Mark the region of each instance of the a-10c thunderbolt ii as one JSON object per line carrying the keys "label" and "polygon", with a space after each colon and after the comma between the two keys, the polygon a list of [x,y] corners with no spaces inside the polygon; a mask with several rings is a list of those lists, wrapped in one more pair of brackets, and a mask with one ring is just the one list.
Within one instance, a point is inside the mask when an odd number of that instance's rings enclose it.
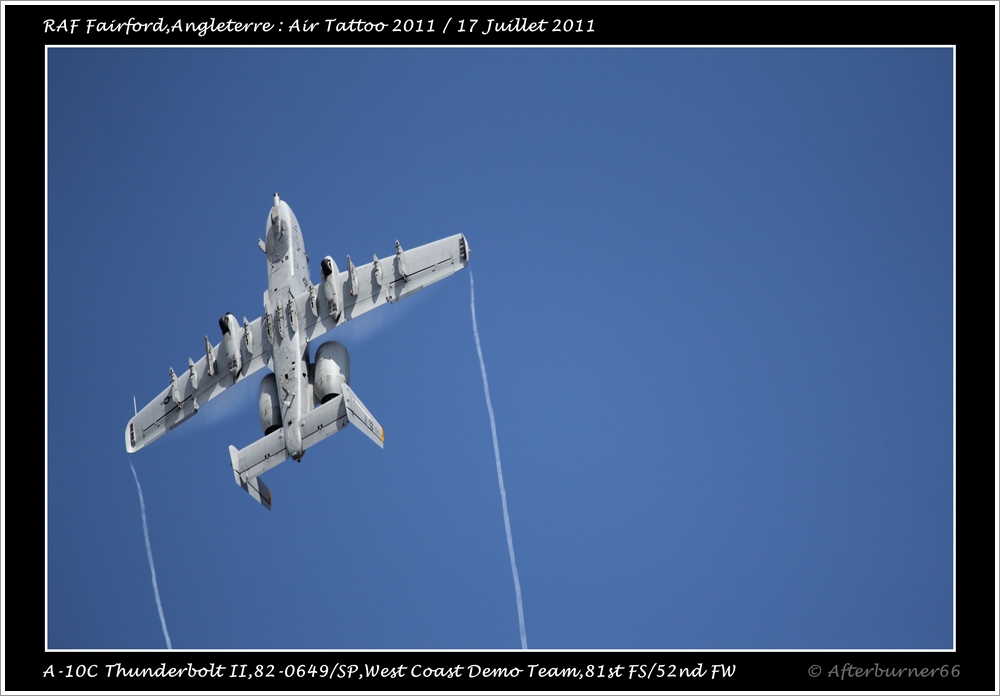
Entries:
{"label": "a-10c thunderbolt ii", "polygon": [[356,267],[347,256],[347,271],[341,271],[329,255],[321,263],[323,281],[317,286],[311,282],[302,234],[292,209],[276,195],[266,223],[266,241],[257,241],[268,260],[268,286],[263,296],[265,314],[251,322],[244,317],[242,326],[230,312],[219,320],[223,340],[214,346],[205,336],[205,355],[196,362],[188,358],[188,368],[179,374],[169,368],[170,385],[131,419],[124,432],[127,452],[136,452],[197,413],[199,407],[265,366],[272,371],[260,381],[258,407],[263,437],[244,448],[228,447],[235,481],[255,499],[270,510],[272,494],[259,476],[290,457],[300,462],[305,450],[352,423],[383,448],[385,431],[351,389],[349,353],[343,345],[332,340],[319,346],[311,363],[309,343],[340,324],[384,304],[393,303],[467,266],[470,249],[465,237],[459,234],[405,251],[397,240],[394,256]]}

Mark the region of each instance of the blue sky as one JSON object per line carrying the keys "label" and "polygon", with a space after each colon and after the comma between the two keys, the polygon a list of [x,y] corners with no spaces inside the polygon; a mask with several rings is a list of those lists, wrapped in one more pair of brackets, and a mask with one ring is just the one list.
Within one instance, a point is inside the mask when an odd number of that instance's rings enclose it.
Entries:
{"label": "blue sky", "polygon": [[470,268],[396,305],[380,309],[327,335],[350,349],[353,388],[387,430],[384,451],[350,429],[264,475],[275,497],[270,514],[234,485],[226,449],[258,440],[256,377],[204,407],[197,417],[130,458],[142,484],[164,615],[174,648],[518,648],[518,621],[488,420],[471,324],[468,271],[475,275],[477,316],[496,419],[529,648],[948,648],[952,646],[953,430],[952,53],[945,49],[55,49],[48,52],[48,646],[52,648],[163,648],[124,433],[134,395],[142,407],[218,333],[219,315],[259,316],[266,266],[257,245],[275,190],[292,206],[302,227],[314,280],[327,253],[341,264],[464,232],[472,249]]}

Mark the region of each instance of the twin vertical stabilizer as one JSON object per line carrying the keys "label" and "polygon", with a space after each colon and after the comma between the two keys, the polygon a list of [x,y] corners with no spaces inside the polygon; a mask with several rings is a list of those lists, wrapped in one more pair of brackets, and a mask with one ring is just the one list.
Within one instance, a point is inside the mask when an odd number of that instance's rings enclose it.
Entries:
{"label": "twin vertical stabilizer", "polygon": [[239,451],[233,446],[229,447],[230,456],[236,482],[256,500],[270,510],[272,498],[270,490],[258,476],[251,476],[245,477],[240,474],[237,469],[239,460]]}

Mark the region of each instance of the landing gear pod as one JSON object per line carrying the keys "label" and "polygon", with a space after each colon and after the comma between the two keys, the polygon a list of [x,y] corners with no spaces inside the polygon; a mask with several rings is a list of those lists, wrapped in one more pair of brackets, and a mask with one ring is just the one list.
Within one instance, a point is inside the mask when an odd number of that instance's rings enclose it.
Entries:
{"label": "landing gear pod", "polygon": [[338,342],[330,341],[323,344],[316,350],[314,374],[314,390],[315,398],[322,404],[343,393],[343,384],[350,384],[350,363],[348,351],[344,345]]}

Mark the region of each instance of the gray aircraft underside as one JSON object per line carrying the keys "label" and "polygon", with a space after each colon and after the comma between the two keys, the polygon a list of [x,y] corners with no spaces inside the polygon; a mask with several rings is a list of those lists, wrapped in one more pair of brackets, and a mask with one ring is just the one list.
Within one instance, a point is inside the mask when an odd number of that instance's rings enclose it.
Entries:
{"label": "gray aircraft underside", "polygon": [[350,362],[347,348],[333,340],[320,345],[311,364],[308,343],[344,322],[387,303],[393,303],[467,266],[470,246],[461,234],[404,251],[397,240],[395,255],[356,267],[348,255],[346,271],[341,271],[329,255],[321,264],[323,279],[318,286],[311,282],[301,230],[290,207],[276,195],[267,220],[265,240],[257,242],[268,258],[268,287],[263,296],[265,312],[260,318],[240,324],[234,315],[226,314],[219,320],[223,340],[214,345],[205,336],[205,355],[178,374],[170,367],[170,385],[131,419],[125,430],[126,450],[134,453],[196,414],[199,408],[229,387],[265,367],[271,370],[260,382],[258,402],[259,419],[265,436],[244,448],[228,447],[235,481],[264,507],[271,508],[271,493],[259,476],[290,457],[299,461],[307,449],[352,423],[382,448],[385,431],[350,387]]}

